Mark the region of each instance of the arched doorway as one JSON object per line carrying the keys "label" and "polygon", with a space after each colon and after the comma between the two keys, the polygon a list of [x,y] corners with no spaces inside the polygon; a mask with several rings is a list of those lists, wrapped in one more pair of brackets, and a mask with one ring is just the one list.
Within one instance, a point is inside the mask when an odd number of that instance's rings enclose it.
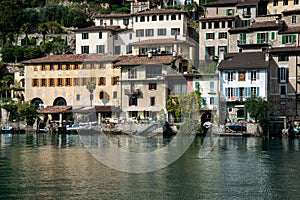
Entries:
{"label": "arched doorway", "polygon": [[32,99],[30,103],[34,105],[35,105],[36,109],[42,109],[43,108],[43,104],[44,104],[42,100],[39,98],[36,98]]}
{"label": "arched doorway", "polygon": [[65,99],[61,97],[59,97],[55,99],[53,103],[53,106],[67,106],[67,103]]}

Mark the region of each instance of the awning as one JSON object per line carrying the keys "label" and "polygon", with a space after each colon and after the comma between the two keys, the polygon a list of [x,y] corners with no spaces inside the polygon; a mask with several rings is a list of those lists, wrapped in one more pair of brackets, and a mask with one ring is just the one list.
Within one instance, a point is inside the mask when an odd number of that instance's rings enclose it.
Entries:
{"label": "awning", "polygon": [[47,106],[47,107],[40,110],[37,110],[38,113],[43,114],[47,114],[62,113],[70,112],[72,110],[72,106]]}

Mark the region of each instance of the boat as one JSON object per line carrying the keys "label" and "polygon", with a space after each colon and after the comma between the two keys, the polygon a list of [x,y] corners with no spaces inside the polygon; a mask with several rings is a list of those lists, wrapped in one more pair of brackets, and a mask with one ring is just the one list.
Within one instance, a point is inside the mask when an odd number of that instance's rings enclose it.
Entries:
{"label": "boat", "polygon": [[247,127],[245,125],[235,124],[230,124],[225,126],[231,131],[235,131],[238,132],[238,131],[242,132],[247,130]]}
{"label": "boat", "polygon": [[13,127],[8,125],[6,125],[2,127],[1,130],[5,132],[9,132],[13,131]]}
{"label": "boat", "polygon": [[70,132],[77,132],[81,130],[91,130],[92,128],[92,126],[90,125],[67,125],[66,128],[67,131]]}

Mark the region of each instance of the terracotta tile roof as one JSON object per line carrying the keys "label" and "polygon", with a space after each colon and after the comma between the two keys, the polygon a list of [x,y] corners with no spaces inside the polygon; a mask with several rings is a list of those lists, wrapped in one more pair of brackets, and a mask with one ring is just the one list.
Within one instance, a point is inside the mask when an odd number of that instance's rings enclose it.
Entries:
{"label": "terracotta tile roof", "polygon": [[70,111],[72,108],[72,106],[47,106],[46,108],[36,111],[39,113],[62,113]]}
{"label": "terracotta tile roof", "polygon": [[287,28],[282,30],[277,33],[281,34],[294,33],[300,33],[300,26],[289,26],[291,27],[287,27]]}
{"label": "terracotta tile roof", "polygon": [[153,39],[143,40],[131,43],[129,44],[133,45],[137,45],[150,44],[173,44],[186,43],[192,46],[195,46],[195,44],[189,41],[179,40],[175,40],[175,38],[167,38],[165,39]]}
{"label": "terracotta tile roof", "polygon": [[109,18],[107,19],[114,18],[126,18],[131,17],[131,14],[122,14],[112,13],[110,14],[99,14],[94,17],[97,18]]}
{"label": "terracotta tile roof", "polygon": [[269,52],[272,53],[281,53],[292,52],[296,52],[300,54],[300,47],[294,46],[290,46],[292,47],[278,47],[269,49]]}
{"label": "terracotta tile roof", "polygon": [[104,62],[109,62],[116,61],[118,57],[119,56],[110,56],[99,54],[64,54],[60,55],[53,55],[39,58],[35,59],[28,60],[21,62],[24,64],[29,64],[48,63],[79,63],[87,61]]}
{"label": "terracotta tile roof", "polygon": [[187,13],[186,11],[173,9],[159,9],[155,8],[157,9],[148,9],[140,11],[136,13],[132,14],[133,16],[138,15],[146,15],[161,14],[172,14],[183,13]]}
{"label": "terracotta tile roof", "polygon": [[229,54],[225,55],[225,59],[222,61],[221,62],[218,67],[219,70],[234,69],[265,69],[267,66],[268,64],[269,63],[265,61],[265,53],[263,52],[245,52],[243,53],[227,53]]}
{"label": "terracotta tile roof", "polygon": [[90,27],[84,28],[75,30],[75,32],[79,32],[92,31],[108,31],[106,30],[111,31],[124,31],[129,29],[123,29],[119,27],[121,26],[105,26],[107,27],[103,26],[92,26]]}
{"label": "terracotta tile roof", "polygon": [[142,65],[161,64],[169,64],[171,63],[179,57],[174,57],[171,55],[153,55],[152,58],[148,58],[148,56],[138,56],[128,55],[126,56],[121,56],[120,55],[119,60],[116,64],[115,62],[115,66],[133,66]]}

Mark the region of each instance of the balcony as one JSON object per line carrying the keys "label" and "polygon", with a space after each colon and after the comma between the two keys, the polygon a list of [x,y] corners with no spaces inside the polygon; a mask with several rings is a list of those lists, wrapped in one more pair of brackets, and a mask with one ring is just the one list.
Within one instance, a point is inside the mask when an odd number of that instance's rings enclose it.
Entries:
{"label": "balcony", "polygon": [[255,42],[252,40],[237,40],[237,46],[245,48],[248,47],[252,48],[253,47],[258,47],[258,48],[270,46],[269,41],[267,40],[258,40]]}
{"label": "balcony", "polygon": [[142,94],[141,90],[139,89],[125,89],[125,95],[130,96],[138,96]]}

